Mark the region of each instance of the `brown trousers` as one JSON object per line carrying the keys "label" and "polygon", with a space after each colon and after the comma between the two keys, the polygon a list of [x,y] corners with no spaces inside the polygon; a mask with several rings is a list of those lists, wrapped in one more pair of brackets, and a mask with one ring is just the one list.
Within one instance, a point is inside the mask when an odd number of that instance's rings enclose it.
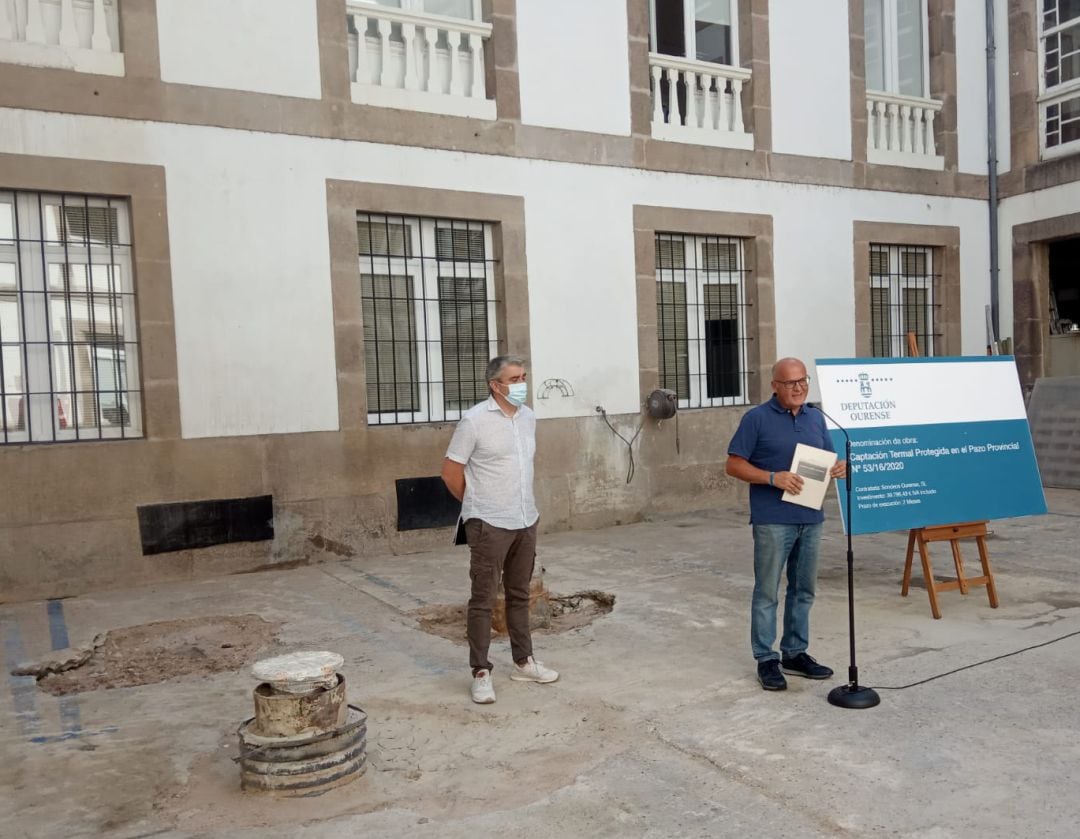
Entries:
{"label": "brown trousers", "polygon": [[517,530],[499,528],[473,517],[464,523],[470,551],[471,597],[468,604],[467,631],[470,650],[470,662],[473,672],[493,669],[488,657],[490,643],[492,611],[496,598],[500,575],[503,583],[506,605],[506,621],[514,660],[519,663],[532,655],[529,613],[530,583],[534,567],[537,525]]}

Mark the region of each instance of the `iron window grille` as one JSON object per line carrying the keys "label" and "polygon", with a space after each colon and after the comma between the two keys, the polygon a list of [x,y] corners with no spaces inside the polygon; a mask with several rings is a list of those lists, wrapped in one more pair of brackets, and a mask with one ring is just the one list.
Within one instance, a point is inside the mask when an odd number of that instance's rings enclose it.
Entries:
{"label": "iron window grille", "polygon": [[748,404],[749,399],[748,330],[745,280],[748,272],[744,264],[744,241],[738,238],[657,232],[655,238],[660,386],[677,392],[679,406],[685,408],[712,407]]}
{"label": "iron window grille", "polygon": [[135,288],[132,267],[129,207],[125,201],[109,197],[20,191],[0,191],[0,426],[3,444],[40,443],[142,437],[142,420]]}
{"label": "iron window grille", "polygon": [[1039,26],[1039,53],[1041,72],[1039,104],[1042,124],[1041,141],[1043,151],[1052,154],[1059,152],[1066,153],[1080,148],[1080,4],[1074,0],[1043,0]]}
{"label": "iron window grille", "polygon": [[458,420],[466,409],[487,398],[486,365],[497,352],[496,309],[492,225],[481,222],[439,218],[361,213],[357,217],[368,415],[369,424],[399,424]]}
{"label": "iron window grille", "polygon": [[871,355],[877,357],[908,357],[908,333],[913,333],[920,356],[934,356],[940,335],[936,332],[938,304],[935,291],[940,276],[934,273],[934,253],[931,247],[870,244]]}

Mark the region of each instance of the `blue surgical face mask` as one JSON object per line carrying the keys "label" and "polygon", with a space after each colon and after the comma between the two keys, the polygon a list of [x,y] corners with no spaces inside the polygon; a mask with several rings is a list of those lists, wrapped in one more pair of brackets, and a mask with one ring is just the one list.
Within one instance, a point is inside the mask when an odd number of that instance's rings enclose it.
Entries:
{"label": "blue surgical face mask", "polygon": [[528,386],[526,382],[520,382],[507,385],[508,390],[506,397],[509,402],[516,407],[521,406],[526,401],[528,390]]}

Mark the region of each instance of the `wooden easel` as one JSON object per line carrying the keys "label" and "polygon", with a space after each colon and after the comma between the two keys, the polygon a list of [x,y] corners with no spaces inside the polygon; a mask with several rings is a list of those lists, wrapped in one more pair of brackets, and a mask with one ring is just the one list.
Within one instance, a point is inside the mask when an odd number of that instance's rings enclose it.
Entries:
{"label": "wooden easel", "polygon": [[[988,521],[981,521],[910,529],[909,534],[902,585],[901,596],[907,597],[911,578],[915,545],[918,544],[925,584],[934,618],[941,619],[937,596],[938,592],[960,589],[961,594],[967,595],[970,587],[983,586],[987,588],[989,603],[992,608],[997,608],[999,604],[985,540]],[[935,582],[927,545],[933,542],[949,541],[956,573],[955,579],[942,582]],[[959,540],[965,538],[975,538],[983,571],[981,576],[969,578],[965,576]],[[907,332],[908,353],[911,358],[920,356],[914,332]]]}
{"label": "wooden easel", "polygon": [[[987,588],[989,603],[992,608],[997,608],[999,604],[994,580],[990,565],[985,539],[987,535],[987,521],[972,522],[911,529],[909,533],[901,595],[907,597],[912,573],[914,549],[918,544],[925,584],[934,618],[940,620],[941,614],[937,596],[939,592],[959,589],[962,594],[967,594],[970,587],[983,586]],[[934,576],[927,547],[928,543],[949,541],[951,549],[957,578],[937,583]],[[974,538],[977,544],[983,575],[976,577],[965,576],[959,540],[964,538]]]}

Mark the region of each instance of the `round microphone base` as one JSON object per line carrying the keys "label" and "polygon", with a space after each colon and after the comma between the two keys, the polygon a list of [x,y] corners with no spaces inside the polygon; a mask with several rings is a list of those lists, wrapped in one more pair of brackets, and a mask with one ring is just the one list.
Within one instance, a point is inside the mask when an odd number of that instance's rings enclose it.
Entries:
{"label": "round microphone base", "polygon": [[828,695],[828,702],[837,707],[853,709],[873,708],[880,703],[880,697],[872,688],[860,686],[856,684],[849,684],[832,689]]}

